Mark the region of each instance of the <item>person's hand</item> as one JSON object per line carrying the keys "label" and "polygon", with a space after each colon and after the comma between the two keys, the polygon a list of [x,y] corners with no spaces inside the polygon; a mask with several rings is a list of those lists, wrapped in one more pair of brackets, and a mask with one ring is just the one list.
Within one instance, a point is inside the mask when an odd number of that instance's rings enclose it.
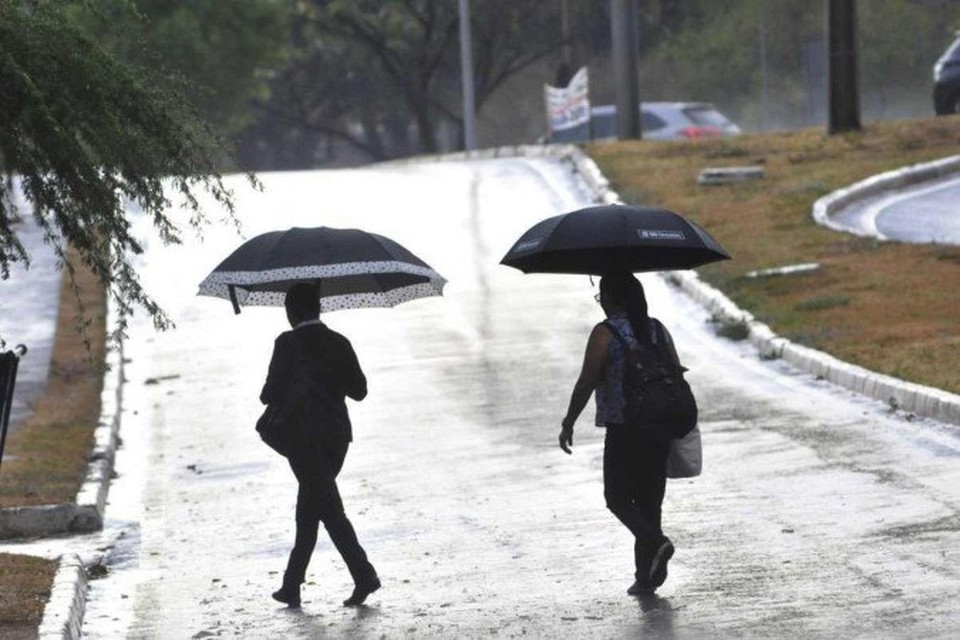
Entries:
{"label": "person's hand", "polygon": [[573,444],[573,424],[564,422],[562,424],[561,431],[559,435],[559,446],[566,454],[572,454],[572,450],[570,448]]}

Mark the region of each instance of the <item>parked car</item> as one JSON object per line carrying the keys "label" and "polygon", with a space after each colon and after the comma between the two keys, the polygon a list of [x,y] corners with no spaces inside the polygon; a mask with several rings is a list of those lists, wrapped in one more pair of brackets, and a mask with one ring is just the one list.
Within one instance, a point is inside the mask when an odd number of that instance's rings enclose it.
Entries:
{"label": "parked car", "polygon": [[957,37],[935,64],[933,72],[934,84],[933,100],[936,114],[941,115],[960,113],[960,32],[958,32]]}
{"label": "parked car", "polygon": [[[640,114],[642,137],[649,140],[686,140],[709,137],[731,136],[741,134],[741,129],[709,103],[697,102],[643,102],[640,106]],[[616,105],[599,105],[591,108],[591,125],[584,124],[570,129],[553,132],[546,137],[546,142],[583,142],[617,137]]]}

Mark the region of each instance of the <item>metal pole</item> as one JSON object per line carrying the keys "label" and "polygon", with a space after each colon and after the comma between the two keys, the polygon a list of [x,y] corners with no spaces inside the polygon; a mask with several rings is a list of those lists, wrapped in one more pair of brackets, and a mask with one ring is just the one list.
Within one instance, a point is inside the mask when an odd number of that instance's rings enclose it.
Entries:
{"label": "metal pole", "polygon": [[560,0],[561,4],[561,25],[562,37],[561,60],[565,65],[572,70],[573,61],[572,48],[572,40],[570,16],[568,0]]}
{"label": "metal pole", "polygon": [[474,82],[469,2],[465,0],[459,0],[459,17],[461,56],[461,74],[463,105],[464,142],[466,151],[472,151],[477,148]]}
{"label": "metal pole", "polygon": [[828,133],[832,134],[861,129],[857,62],[857,35],[856,0],[828,0],[829,100],[829,118]]}
{"label": "metal pole", "polygon": [[641,139],[641,131],[639,115],[639,96],[637,70],[638,45],[637,38],[638,16],[635,0],[611,0],[611,20],[612,52],[617,114],[618,135],[620,139]]}
{"label": "metal pole", "polygon": [[766,12],[764,6],[764,0],[758,0],[757,6],[759,29],[759,51],[761,71],[761,132],[767,131],[769,118],[769,84],[766,27]]}

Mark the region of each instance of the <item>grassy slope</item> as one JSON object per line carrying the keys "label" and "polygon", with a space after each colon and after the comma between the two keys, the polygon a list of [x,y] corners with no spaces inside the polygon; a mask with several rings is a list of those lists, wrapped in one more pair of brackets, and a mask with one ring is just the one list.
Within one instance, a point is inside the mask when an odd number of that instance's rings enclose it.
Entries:
{"label": "grassy slope", "polygon": [[41,621],[45,603],[49,598],[53,577],[57,567],[57,562],[32,557],[0,554],[0,637],[11,640],[35,638]]}
{"label": "grassy slope", "polygon": [[70,286],[69,277],[65,272],[61,283],[59,312],[50,370],[46,389],[33,407],[34,413],[23,421],[7,440],[0,476],[0,507],[66,503],[74,500],[82,482],[92,445],[93,432],[99,420],[105,338],[105,301],[103,289],[90,272],[78,269],[76,278],[88,323],[84,331],[78,331],[77,297]]}
{"label": "grassy slope", "polygon": [[[78,302],[65,272],[61,285],[57,327],[47,388],[34,407],[34,413],[22,422],[8,439],[0,472],[0,507],[73,502],[83,480],[100,409],[99,404],[105,343],[105,292],[90,272],[78,270],[76,278],[88,323],[84,332],[78,331]],[[0,637],[12,640],[35,638],[57,567],[57,562],[26,556],[0,554]]]}
{"label": "grassy slope", "polygon": [[[820,130],[742,136],[738,138],[685,143],[625,142],[590,145],[587,149],[625,200],[634,204],[659,204],[698,221],[728,249],[735,260],[699,268],[700,275],[784,336],[867,368],[960,394],[960,247],[884,243],[819,228],[811,218],[812,205],[818,197],[872,175],[906,165],[960,153],[960,116],[871,124],[858,134],[829,137]],[[767,171],[764,180],[732,186],[698,187],[695,178],[704,167],[762,164]],[[804,262],[819,262],[823,269],[812,274],[762,279],[744,278],[750,270]]]}

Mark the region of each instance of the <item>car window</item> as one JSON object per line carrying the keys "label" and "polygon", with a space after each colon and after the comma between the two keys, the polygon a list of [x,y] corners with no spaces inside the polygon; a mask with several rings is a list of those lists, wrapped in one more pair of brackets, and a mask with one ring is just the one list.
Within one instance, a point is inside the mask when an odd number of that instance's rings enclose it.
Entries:
{"label": "car window", "polygon": [[660,117],[650,112],[644,111],[641,115],[641,125],[642,131],[646,132],[655,131],[666,126],[667,123]]}
{"label": "car window", "polygon": [[731,123],[720,113],[714,109],[701,107],[690,107],[683,110],[686,116],[697,125],[702,126],[725,127]]}

